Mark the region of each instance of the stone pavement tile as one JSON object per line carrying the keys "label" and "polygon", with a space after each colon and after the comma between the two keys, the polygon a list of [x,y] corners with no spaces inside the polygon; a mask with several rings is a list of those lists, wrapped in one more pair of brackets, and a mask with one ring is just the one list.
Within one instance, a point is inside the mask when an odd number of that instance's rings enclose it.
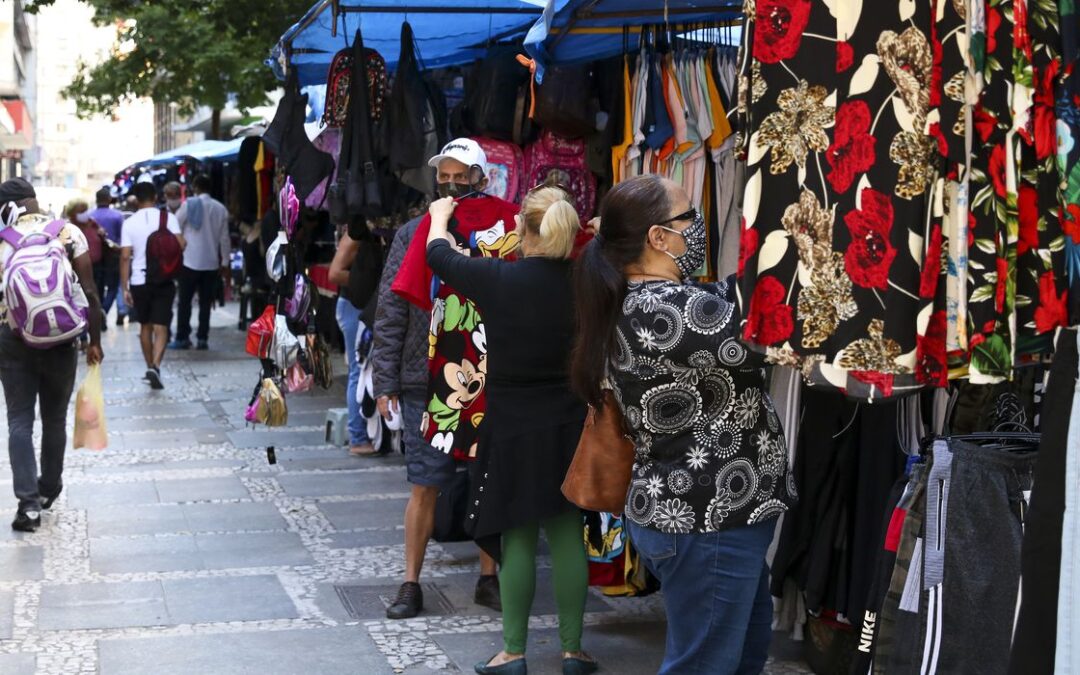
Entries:
{"label": "stone pavement tile", "polygon": [[203,403],[192,402],[190,403],[175,403],[165,406],[154,404],[126,403],[121,405],[109,406],[107,412],[110,420],[137,417],[154,417],[154,420],[146,420],[147,423],[156,424],[161,422],[160,418],[174,417],[179,418],[198,416],[205,416],[207,411]]}
{"label": "stone pavement tile", "polygon": [[404,523],[404,516],[407,499],[378,499],[347,502],[324,502],[319,504],[319,508],[327,517],[336,529],[341,530],[376,527],[395,527]]}
{"label": "stone pavement tile", "polygon": [[227,673],[231,675],[294,675],[298,673],[387,675],[393,672],[362,626],[314,629],[165,637],[110,639],[98,641],[100,660],[99,672],[103,675],[144,675],[149,672],[159,675],[190,675],[194,673]]}
{"label": "stone pavement tile", "polygon": [[134,505],[155,504],[159,503],[158,493],[152,481],[142,481],[140,482],[103,484],[76,484],[65,487],[69,507],[80,509],[95,507],[119,505]]}
{"label": "stone pavement tile", "polygon": [[157,492],[162,503],[190,502],[199,502],[217,500],[250,499],[250,494],[236,475],[217,478],[208,478],[173,480],[159,480],[155,481]]}
{"label": "stone pavement tile", "polygon": [[271,503],[239,502],[224,504],[187,504],[181,505],[189,530],[195,532],[246,531],[277,530],[287,529],[287,525],[279,510]]}
{"label": "stone pavement tile", "polygon": [[152,419],[146,419],[135,416],[110,416],[107,421],[109,434],[121,432],[129,433],[134,432],[153,433],[155,429],[162,430],[189,430],[193,432],[199,429],[208,428],[218,428],[216,424],[211,420],[207,418],[205,412],[199,415],[159,417]]}
{"label": "stone pavement tile", "polygon": [[14,591],[8,590],[0,591],[0,640],[11,639],[13,634],[14,622]]}
{"label": "stone pavement tile", "polygon": [[14,653],[10,654],[0,654],[0,671],[6,675],[35,675],[36,671],[36,655],[32,653]]}
{"label": "stone pavement tile", "polygon": [[5,546],[0,549],[0,581],[4,582],[15,581],[38,580],[43,579],[43,555],[44,549],[40,546]]}
{"label": "stone pavement tile", "polygon": [[[625,675],[646,675],[656,673],[662,660],[665,637],[665,623],[628,623],[602,626],[586,626],[583,638],[583,648],[600,663],[603,672]],[[485,661],[502,649],[502,637],[499,631],[448,635],[433,635],[432,639],[438,643],[463,672],[471,672],[474,664]],[[540,630],[530,630],[527,646],[529,672],[533,675],[561,675],[561,650],[557,629]]]}
{"label": "stone pavement tile", "polygon": [[216,535],[196,535],[197,546],[201,557],[207,569],[216,569],[279,566],[296,566],[313,564],[313,558],[304,546],[298,534],[287,532],[264,533]]}
{"label": "stone pavement tile", "polygon": [[347,471],[371,468],[372,459],[350,456],[345,448],[333,450],[337,456],[331,457],[320,457],[289,459],[283,459],[279,455],[278,462],[284,472],[309,471]]}
{"label": "stone pavement tile", "polygon": [[174,504],[149,504],[137,506],[112,506],[92,507],[86,510],[90,537],[148,535],[184,531],[188,528],[182,506]]}
{"label": "stone pavement tile", "polygon": [[395,472],[377,471],[379,472],[339,472],[327,474],[282,474],[277,480],[288,495],[296,497],[344,496],[406,492],[403,477],[397,476]]}
{"label": "stone pavement tile", "polygon": [[[154,434],[129,432],[118,434],[110,434],[110,442],[114,436],[118,436],[129,450],[172,450],[199,444],[199,440],[192,433],[185,431],[164,431]],[[224,442],[224,433],[222,437],[217,443]]]}
{"label": "stone pavement tile", "polygon": [[170,535],[156,537],[106,538],[93,538],[89,541],[91,570],[103,574],[109,574],[143,572],[157,572],[204,569],[203,560],[195,541],[194,535]]}
{"label": "stone pavement tile", "polygon": [[404,530],[396,528],[388,529],[368,530],[357,532],[338,533],[328,536],[328,547],[333,548],[361,548],[371,546],[401,545],[404,540]]}
{"label": "stone pavement tile", "polygon": [[299,618],[297,609],[276,576],[269,575],[166,580],[162,582],[168,614],[173,623],[185,624],[238,621],[251,621]]}
{"label": "stone pavement tile", "polygon": [[230,432],[227,435],[228,441],[238,448],[262,448],[268,446],[281,447],[322,445],[324,441],[324,435],[321,429],[317,431],[291,431],[287,427],[283,429],[267,430],[246,430]]}
{"label": "stone pavement tile", "polygon": [[[183,461],[170,461],[162,459],[121,465],[103,466],[89,466],[82,469],[83,473],[89,476],[95,476],[102,475],[106,476],[132,473],[174,471],[186,471],[204,469],[235,469],[243,466],[245,462],[241,460],[229,459],[207,459]],[[0,485],[0,492],[2,492],[2,485]]]}
{"label": "stone pavement tile", "polygon": [[165,625],[170,624],[161,583],[157,581],[106,583],[87,583],[68,585],[47,585],[43,587],[38,618],[38,629],[46,630],[100,629]]}

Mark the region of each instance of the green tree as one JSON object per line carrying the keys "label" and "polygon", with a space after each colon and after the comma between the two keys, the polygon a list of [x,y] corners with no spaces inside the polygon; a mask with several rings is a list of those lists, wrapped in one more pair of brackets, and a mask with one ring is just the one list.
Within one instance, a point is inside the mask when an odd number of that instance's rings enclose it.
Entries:
{"label": "green tree", "polygon": [[[213,137],[220,137],[220,112],[233,97],[241,110],[263,104],[277,83],[263,60],[282,33],[306,11],[313,0],[189,0],[182,2],[139,0],[81,0],[93,8],[95,24],[117,26],[117,42],[108,58],[98,64],[78,63],[75,77],[63,94],[76,102],[79,115],[111,114],[123,101],[145,97],[161,102],[175,103],[183,114],[190,114],[200,105],[214,110]],[[26,9],[32,13],[56,0],[29,0]]]}

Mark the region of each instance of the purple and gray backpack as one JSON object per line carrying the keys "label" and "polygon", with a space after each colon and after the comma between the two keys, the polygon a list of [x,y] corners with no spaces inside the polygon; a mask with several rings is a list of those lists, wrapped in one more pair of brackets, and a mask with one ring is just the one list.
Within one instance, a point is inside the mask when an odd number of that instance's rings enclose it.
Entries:
{"label": "purple and gray backpack", "polygon": [[13,226],[0,230],[0,238],[15,250],[7,262],[2,281],[3,292],[8,311],[8,321],[12,329],[28,347],[45,349],[69,343],[81,335],[87,326],[88,306],[77,280],[65,247],[58,237],[66,222],[56,219],[41,232],[22,235]]}

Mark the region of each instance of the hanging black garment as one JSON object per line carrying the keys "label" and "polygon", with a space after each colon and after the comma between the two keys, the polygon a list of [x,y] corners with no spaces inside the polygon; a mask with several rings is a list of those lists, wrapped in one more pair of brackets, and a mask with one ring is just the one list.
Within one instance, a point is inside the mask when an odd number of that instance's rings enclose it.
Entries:
{"label": "hanging black garment", "polygon": [[263,141],[275,155],[293,181],[299,199],[303,202],[319,184],[333,173],[334,161],[332,156],[317,149],[308,137],[304,127],[308,97],[300,92],[296,70],[292,69],[285,84],[284,95],[280,101],[273,121],[263,136]]}
{"label": "hanging black garment", "polygon": [[427,163],[428,159],[436,155],[448,139],[446,102],[443,92],[424,75],[416,53],[415,39],[410,23],[404,22],[401,31],[401,48],[395,83],[390,96],[382,129],[384,146],[388,152],[390,168],[404,184],[423,194],[431,194],[433,186],[433,173]]}
{"label": "hanging black garment", "polygon": [[254,223],[258,220],[257,177],[254,168],[261,142],[260,138],[252,136],[244,139],[241,144],[237,162],[237,186],[238,218],[240,222],[249,223]]}
{"label": "hanging black garment", "polygon": [[476,63],[465,82],[465,98],[455,115],[459,117],[454,134],[484,136],[523,145],[531,141],[534,135],[534,130],[528,115],[530,104],[530,71],[517,61],[517,56],[521,51],[519,47],[499,45],[490,48],[484,58]]}
{"label": "hanging black garment", "polygon": [[340,224],[348,221],[349,216],[379,217],[384,214],[384,205],[377,163],[370,104],[370,94],[367,84],[367,57],[361,33],[358,29],[353,42],[353,72],[350,89],[348,118],[344,128],[337,178],[330,191],[330,211],[333,222]]}

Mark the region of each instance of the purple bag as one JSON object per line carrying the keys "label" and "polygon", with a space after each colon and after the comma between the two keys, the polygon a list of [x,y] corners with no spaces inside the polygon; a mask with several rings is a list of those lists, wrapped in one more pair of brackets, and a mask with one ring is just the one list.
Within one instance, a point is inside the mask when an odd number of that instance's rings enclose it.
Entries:
{"label": "purple bag", "polygon": [[45,349],[69,343],[79,337],[87,327],[88,303],[79,285],[65,247],[58,237],[66,222],[56,219],[41,232],[22,235],[13,226],[0,230],[0,238],[14,249],[5,269],[2,282],[11,328],[28,347]]}
{"label": "purple bag", "polygon": [[294,289],[293,294],[285,300],[284,311],[285,315],[290,321],[300,323],[307,323],[312,303],[312,293],[311,284],[303,274],[297,274],[295,278]]}
{"label": "purple bag", "polygon": [[285,183],[279,193],[279,214],[287,239],[291,240],[295,232],[300,212],[300,202],[293,184],[291,177],[286,177]]}

